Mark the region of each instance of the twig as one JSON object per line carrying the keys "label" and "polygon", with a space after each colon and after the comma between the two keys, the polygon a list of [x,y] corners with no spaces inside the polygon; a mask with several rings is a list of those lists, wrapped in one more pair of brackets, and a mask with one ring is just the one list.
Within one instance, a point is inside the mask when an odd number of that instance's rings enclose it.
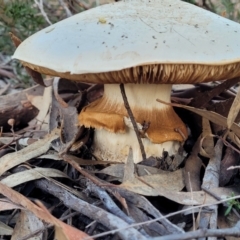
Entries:
{"label": "twig", "polygon": [[[188,172],[188,176],[189,184],[191,194],[191,198],[193,201],[193,193],[191,183],[190,172]],[[194,210],[192,210],[192,214],[193,224],[193,229],[195,232],[196,228],[196,225],[194,213]]]}
{"label": "twig", "polygon": [[[135,223],[135,220],[131,217],[126,215],[115,203],[105,190],[99,187],[90,181],[88,181],[87,184],[87,189],[95,194],[100,199],[107,210],[116,216],[122,219],[129,224],[131,224]],[[144,230],[138,227],[137,230],[139,230],[144,236],[149,237]]]}
{"label": "twig", "polygon": [[9,82],[6,86],[3,86],[5,87],[1,89],[0,92],[0,96],[6,93],[11,85]]}
{"label": "twig", "polygon": [[[39,228],[32,232],[27,235],[24,236],[20,238],[17,239],[19,240],[27,240],[33,237],[35,237],[41,233],[49,228],[53,227],[55,225],[51,224],[48,224],[47,226],[40,228]],[[72,217],[79,214],[78,212],[75,212],[71,213],[66,216],[59,218],[59,220],[64,221],[71,217]]]}
{"label": "twig", "polygon": [[240,222],[239,220],[235,226],[231,228],[221,229],[201,229],[196,231],[184,233],[185,234],[180,234],[176,235],[176,234],[168,236],[154,238],[154,240],[183,240],[204,238],[205,240],[205,237],[222,237],[231,236],[240,237]]}
{"label": "twig", "polygon": [[66,13],[67,17],[71,17],[72,15],[71,11],[69,9],[66,4],[63,0],[58,0],[61,5],[64,9]]}
{"label": "twig", "polygon": [[184,231],[180,228],[172,223],[166,218],[164,218],[162,214],[144,197],[121,188],[120,188],[116,185],[110,183],[106,183],[105,181],[101,179],[101,180],[87,172],[79,166],[80,165],[73,160],[72,161],[72,156],[66,154],[62,156],[64,160],[70,164],[77,170],[85,177],[90,180],[98,186],[102,187],[103,188],[112,194],[117,198],[118,198],[115,193],[115,192],[119,192],[121,196],[139,208],[142,209],[150,215],[156,218],[160,218],[161,220],[160,221],[165,228],[169,233],[183,233]]}
{"label": "twig", "polygon": [[91,8],[91,4],[88,4],[83,1],[79,0],[77,0],[78,5],[84,9],[85,10],[87,10]]}
{"label": "twig", "polygon": [[128,102],[127,97],[125,91],[124,84],[120,84],[120,88],[122,95],[124,103],[124,105],[128,113],[129,117],[131,121],[135,132],[137,137],[141,152],[143,160],[146,160],[146,155],[144,147],[142,141],[140,137],[139,131],[134,117]]}
{"label": "twig", "polygon": [[[208,189],[204,187],[202,187],[203,192],[204,191],[211,196],[218,200],[221,200],[221,198],[214,193],[212,192]],[[240,219],[240,215],[237,210],[233,207],[232,210],[234,213],[238,218],[239,219]],[[228,207],[228,204],[227,203],[223,203],[224,206],[227,207]]]}
{"label": "twig", "polygon": [[[206,0],[202,0],[202,7],[203,7],[208,10],[215,13],[214,9],[209,6],[206,2]],[[212,3],[211,2],[211,4],[212,4]]]}
{"label": "twig", "polygon": [[[187,209],[185,209],[172,213],[166,215],[161,217],[150,220],[143,222],[130,225],[129,226],[128,228],[142,225],[151,223],[167,218],[180,214],[181,214],[187,211],[197,209],[199,208],[199,206],[195,206]],[[191,232],[189,233],[181,233],[173,234],[171,235],[158,238],[154,238],[154,240],[175,240],[192,239],[193,237],[187,234],[191,234]],[[91,236],[93,238],[95,238],[105,236],[109,234],[113,234],[117,232],[118,231],[123,231],[127,229],[125,228],[119,228],[119,229]],[[236,226],[236,231],[235,232],[231,232],[227,235],[232,236],[236,236],[236,237],[240,236],[240,220],[234,227],[230,229],[234,229]],[[223,200],[215,202],[214,204],[220,204],[227,202],[227,201],[240,198],[240,195],[232,197],[228,198],[227,198]],[[214,235],[220,232],[222,234],[227,232],[223,231],[227,229],[219,230],[211,229],[207,231],[209,235],[213,234]],[[207,207],[213,205],[213,204],[204,204],[200,207]],[[203,229],[195,231],[198,233],[199,232],[204,232],[204,233],[208,230]],[[187,237],[188,238],[183,237],[187,235]],[[90,238],[86,238],[85,240],[89,239]]]}
{"label": "twig", "polygon": [[134,223],[135,221],[124,213],[115,203],[111,198],[106,191],[90,181],[87,181],[87,190],[91,192],[99,198],[102,202],[106,209],[115,215],[121,218],[125,221],[130,224]]}
{"label": "twig", "polygon": [[[97,221],[102,224],[106,227],[115,231],[119,227],[123,227],[128,228],[129,225],[126,222],[110,213],[100,208],[86,202],[75,196],[61,187],[52,182],[45,180],[39,180],[35,182],[36,186],[44,191],[49,193],[60,199],[64,205],[78,212],[80,212],[86,216]],[[124,231],[118,232],[119,236],[124,240],[130,239],[137,240],[147,240],[143,235],[141,235],[136,229],[132,228]]]}
{"label": "twig", "polygon": [[43,0],[38,0],[40,1],[35,0],[34,1],[40,10],[40,11],[42,15],[48,23],[50,25],[52,25],[52,23],[49,19],[45,11],[44,12],[43,4]]}
{"label": "twig", "polygon": [[240,166],[230,166],[230,167],[226,169],[229,170],[240,169]]}

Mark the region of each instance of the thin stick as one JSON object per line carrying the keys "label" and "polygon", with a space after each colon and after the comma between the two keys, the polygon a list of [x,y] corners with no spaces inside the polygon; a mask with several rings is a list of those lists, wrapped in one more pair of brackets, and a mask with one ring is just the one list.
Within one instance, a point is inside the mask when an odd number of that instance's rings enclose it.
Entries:
{"label": "thin stick", "polygon": [[143,145],[142,140],[140,136],[139,131],[137,127],[137,125],[134,117],[128,102],[127,97],[125,91],[124,84],[121,83],[120,86],[120,88],[124,103],[124,105],[128,113],[130,119],[132,123],[134,130],[136,134],[137,138],[140,148],[143,160],[146,160],[146,155],[145,150]]}
{"label": "thin stick", "polygon": [[67,16],[67,17],[71,17],[72,15],[72,14],[67,5],[63,0],[58,0],[61,5],[65,11]]}
{"label": "thin stick", "polygon": [[48,23],[50,25],[52,25],[52,23],[49,19],[45,11],[44,12],[43,4],[43,0],[38,0],[40,1],[34,0],[35,4],[37,5],[40,10],[41,13],[44,18]]}
{"label": "thin stick", "polygon": [[[191,194],[191,198],[193,201],[193,194],[192,187],[191,183],[190,172],[188,172],[188,177],[189,185]],[[196,220],[194,214],[194,210],[192,210],[193,225],[193,229],[195,232],[196,228]]]}
{"label": "thin stick", "polygon": [[[181,233],[173,234],[174,235],[163,236],[163,238],[156,238],[153,240],[163,240],[170,239],[171,236],[175,238],[171,238],[171,240],[189,239],[193,239],[193,237],[189,238],[183,238],[183,236],[190,234],[202,232],[207,232],[209,237],[210,235],[213,231],[216,236],[219,232],[223,233],[224,229],[207,229],[209,230],[203,229],[198,230],[193,232],[185,233],[179,234]],[[164,218],[166,218],[180,214],[186,212],[186,209],[184,209],[176,212],[170,213],[164,216],[159,217],[154,219],[148,220],[144,222],[141,222],[129,225],[127,228],[143,225],[158,221]],[[98,234],[91,236],[92,238],[96,238],[108,235],[109,234],[114,234],[119,231],[124,231],[126,228],[119,228],[117,229]],[[224,203],[233,199],[240,199],[240,194],[236,196],[217,201],[213,204],[220,204]],[[238,227],[240,224],[240,220],[234,227],[229,229],[233,230],[237,228],[237,232],[235,233],[231,233],[230,237],[231,236],[236,236],[236,237],[240,236],[239,230]],[[204,204],[200,206],[202,207],[206,207],[214,205],[211,203],[207,203],[209,204]],[[198,206],[194,206],[189,208],[188,210],[199,209],[199,204]],[[90,239],[88,236],[85,240]],[[37,181],[41,181],[43,180],[39,180]],[[229,235],[224,235],[227,236]]]}

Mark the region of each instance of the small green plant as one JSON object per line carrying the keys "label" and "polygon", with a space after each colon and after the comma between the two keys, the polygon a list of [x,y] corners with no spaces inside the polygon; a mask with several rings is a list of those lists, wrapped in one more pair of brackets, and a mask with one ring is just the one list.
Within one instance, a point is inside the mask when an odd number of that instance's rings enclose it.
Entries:
{"label": "small green plant", "polygon": [[[230,213],[233,208],[237,209],[235,210],[240,210],[240,203],[239,201],[235,199],[232,199],[228,201],[227,204],[228,206],[226,210],[224,215],[226,216]],[[232,192],[231,197],[233,197],[236,195],[233,193]]]}
{"label": "small green plant", "polygon": [[9,32],[12,32],[21,39],[23,40],[30,35],[34,33],[45,26],[47,25],[43,17],[39,13],[37,9],[33,7],[33,1],[29,0],[22,1],[18,0],[8,1],[0,0],[0,52],[7,54],[12,54],[15,48],[12,44],[9,36]]}

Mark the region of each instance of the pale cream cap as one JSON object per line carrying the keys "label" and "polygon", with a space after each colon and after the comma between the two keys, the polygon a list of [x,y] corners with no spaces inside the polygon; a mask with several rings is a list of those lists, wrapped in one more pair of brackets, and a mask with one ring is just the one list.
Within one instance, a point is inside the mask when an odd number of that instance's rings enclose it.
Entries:
{"label": "pale cream cap", "polygon": [[17,49],[12,57],[20,60],[29,67],[46,74],[55,75],[81,81],[111,83],[121,82],[126,83],[177,83],[192,83],[216,80],[233,77],[240,75],[240,25],[227,19],[187,3],[177,0],[133,0],[103,5],[76,15],[44,29],[25,40]]}

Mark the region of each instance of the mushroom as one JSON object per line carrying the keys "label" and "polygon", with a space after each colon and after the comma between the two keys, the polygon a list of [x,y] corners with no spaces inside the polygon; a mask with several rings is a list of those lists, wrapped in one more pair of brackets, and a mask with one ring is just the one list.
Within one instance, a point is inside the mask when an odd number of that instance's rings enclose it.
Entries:
{"label": "mushroom", "polygon": [[175,154],[179,146],[187,136],[187,130],[184,124],[174,111],[172,107],[156,102],[157,98],[170,103],[171,85],[175,83],[181,84],[213,81],[240,76],[240,25],[222,17],[182,1],[170,0],[160,0],[142,1],[130,0],[104,5],[81,13],[46,28],[26,39],[17,49],[12,57],[20,60],[24,65],[41,73],[62,77],[72,80],[94,83],[104,83],[105,88],[103,97],[85,107],[79,115],[79,125],[95,128],[94,147],[94,153],[106,160],[124,162],[128,153],[130,145],[133,149],[133,158],[136,163],[142,160],[139,146],[120,93],[119,83],[124,83],[128,100],[139,128],[145,128],[142,140],[144,145],[147,156],[161,156],[164,151],[168,151],[170,155]]}

